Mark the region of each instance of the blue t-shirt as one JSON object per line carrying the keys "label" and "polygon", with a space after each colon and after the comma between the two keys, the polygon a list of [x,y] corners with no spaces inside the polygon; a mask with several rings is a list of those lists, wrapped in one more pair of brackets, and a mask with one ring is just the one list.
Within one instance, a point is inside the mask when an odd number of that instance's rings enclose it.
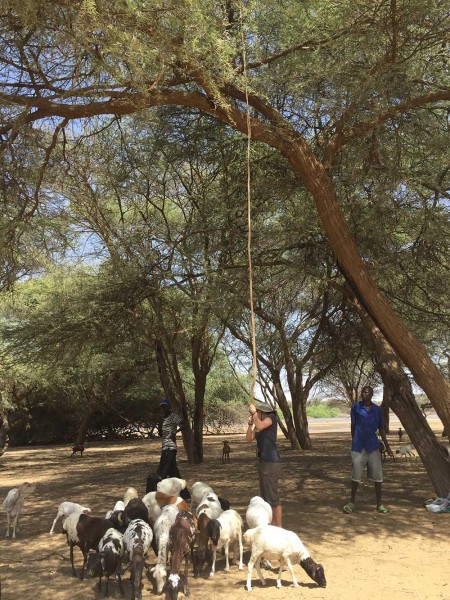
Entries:
{"label": "blue t-shirt", "polygon": [[362,400],[353,404],[351,408],[351,422],[354,427],[354,432],[352,440],[352,451],[360,452],[364,449],[369,452],[373,452],[379,448],[379,442],[377,432],[380,428],[384,428],[384,421],[382,409],[378,405],[371,403],[369,409]]}
{"label": "blue t-shirt", "polygon": [[268,427],[256,433],[256,439],[257,443],[259,460],[265,462],[280,462],[280,457],[276,446],[277,434],[277,418],[276,413],[271,413],[266,416],[272,420],[272,424]]}

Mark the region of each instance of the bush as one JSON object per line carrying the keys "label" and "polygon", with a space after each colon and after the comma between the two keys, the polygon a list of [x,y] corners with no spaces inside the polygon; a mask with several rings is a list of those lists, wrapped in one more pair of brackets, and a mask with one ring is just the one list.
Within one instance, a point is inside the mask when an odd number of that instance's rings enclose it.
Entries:
{"label": "bush", "polygon": [[324,404],[318,404],[312,405],[307,407],[306,411],[308,417],[317,418],[333,418],[339,416],[341,411],[337,408],[333,408],[328,406]]}

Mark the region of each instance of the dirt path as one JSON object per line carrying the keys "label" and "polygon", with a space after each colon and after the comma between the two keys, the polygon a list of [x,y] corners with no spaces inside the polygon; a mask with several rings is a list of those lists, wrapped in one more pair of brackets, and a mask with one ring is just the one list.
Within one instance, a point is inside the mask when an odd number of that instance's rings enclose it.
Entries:
{"label": "dirt path", "polygon": [[[419,460],[386,461],[384,502],[393,509],[390,515],[377,515],[373,505],[373,485],[368,483],[359,491],[359,514],[347,515],[340,510],[347,499],[350,461],[347,434],[314,434],[314,450],[300,455],[292,452],[284,442],[280,444],[283,463],[282,495],[285,527],[298,533],[314,558],[324,565],[328,582],[327,589],[318,588],[299,567],[295,567],[301,588],[291,588],[288,571],[283,573],[283,590],[275,589],[276,572],[265,571],[268,585],[263,589],[255,578],[252,596],[255,600],[321,599],[338,600],[450,600],[449,552],[450,514],[433,515],[424,509],[423,501],[434,494]],[[0,554],[1,600],[65,600],[98,598],[95,580],[80,581],[71,577],[68,548],[64,536],[48,534],[59,503],[64,500],[72,500],[91,507],[93,515],[101,515],[114,505],[128,486],[136,487],[140,493],[145,492],[145,476],[154,469],[159,457],[159,440],[89,445],[83,458],[70,459],[68,447],[12,449],[2,458],[0,469],[0,502],[9,490],[25,481],[36,482],[38,490],[25,503],[18,540],[5,540],[1,529]],[[224,465],[220,462],[222,437],[205,437],[206,462],[199,466],[189,466],[180,450],[179,468],[190,485],[197,480],[207,481],[244,516],[248,500],[258,493],[254,449],[244,444],[242,436],[228,436],[232,446],[231,464]],[[224,558],[219,558],[215,578],[191,579],[192,599],[243,600],[249,594],[243,589],[247,571],[240,572],[234,566],[228,574],[223,572]],[[145,580],[143,600],[153,597],[151,581]],[[121,598],[114,581],[110,586],[111,598]],[[76,567],[81,566],[81,553],[75,548]],[[132,597],[126,582],[126,599]],[[392,447],[398,446],[392,435]],[[1,528],[6,523],[2,513]],[[148,562],[155,562],[152,552]]]}

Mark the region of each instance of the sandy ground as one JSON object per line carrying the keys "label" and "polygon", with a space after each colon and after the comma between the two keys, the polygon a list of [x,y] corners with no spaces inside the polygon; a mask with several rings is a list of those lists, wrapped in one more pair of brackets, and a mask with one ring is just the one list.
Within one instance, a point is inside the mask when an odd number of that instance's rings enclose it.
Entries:
{"label": "sandy ground", "polygon": [[[450,514],[431,514],[425,510],[423,502],[434,495],[419,459],[387,461],[385,465],[384,501],[393,511],[387,515],[378,515],[374,509],[373,483],[367,482],[359,492],[359,513],[347,516],[341,510],[348,497],[350,457],[348,433],[313,433],[314,450],[298,454],[290,450],[287,443],[280,443],[283,466],[282,496],[285,527],[298,533],[316,561],[324,565],[328,584],[326,589],[318,588],[298,566],[294,567],[301,587],[291,588],[288,570],[283,573],[283,589],[275,588],[276,572],[265,570],[267,585],[264,589],[254,575],[252,597],[257,600],[304,598],[308,600],[415,600],[450,599],[449,539],[450,529]],[[0,540],[1,600],[65,600],[99,598],[94,579],[81,581],[71,576],[68,547],[62,534],[48,535],[59,502],[70,499],[91,507],[94,515],[100,515],[113,506],[129,485],[144,493],[146,475],[155,470],[159,455],[159,440],[102,444],[88,444],[83,458],[69,459],[70,451],[66,446],[10,449],[2,458],[0,465],[0,502],[10,489],[25,481],[36,482],[37,490],[24,504],[20,533],[17,540]],[[243,442],[243,435],[228,436],[232,446],[231,464],[223,465],[220,460],[223,437],[205,437],[205,464],[189,466],[181,449],[178,466],[190,485],[197,480],[207,481],[244,516],[249,499],[258,492],[254,449]],[[223,571],[224,559],[219,557],[215,578],[190,580],[193,599],[240,600],[249,597],[244,588],[246,570],[239,572],[235,565],[228,574]],[[144,580],[143,600],[154,596],[151,579]],[[110,584],[110,597],[120,598],[116,582]],[[76,569],[81,566],[81,553],[75,548]],[[125,581],[126,599],[131,598],[130,585]],[[393,449],[400,444],[391,436]],[[155,558],[151,551],[148,560],[154,564]],[[1,528],[5,523],[5,515],[1,516]]]}

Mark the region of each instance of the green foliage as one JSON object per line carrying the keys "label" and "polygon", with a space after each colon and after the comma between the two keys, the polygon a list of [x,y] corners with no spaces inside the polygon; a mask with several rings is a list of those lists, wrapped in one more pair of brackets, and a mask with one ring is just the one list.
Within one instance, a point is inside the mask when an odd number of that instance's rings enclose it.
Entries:
{"label": "green foliage", "polygon": [[338,408],[330,407],[325,404],[320,404],[308,405],[306,410],[309,417],[316,418],[333,418],[339,416],[341,412]]}

